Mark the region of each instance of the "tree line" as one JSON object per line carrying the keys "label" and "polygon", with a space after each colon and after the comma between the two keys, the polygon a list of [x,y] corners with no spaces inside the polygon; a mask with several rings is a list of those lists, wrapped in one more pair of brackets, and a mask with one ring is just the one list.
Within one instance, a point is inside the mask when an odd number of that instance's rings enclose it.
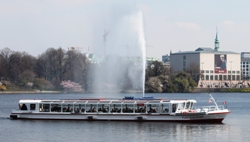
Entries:
{"label": "tree line", "polygon": [[[8,48],[3,48],[0,52],[0,90],[7,90],[12,91],[37,89],[42,90],[62,90],[63,87],[68,88],[74,84],[78,84],[75,87],[78,91],[81,86],[83,90],[91,92],[95,86],[93,79],[95,75],[92,70],[99,69],[100,71],[100,67],[105,66],[105,63],[100,65],[96,64],[91,64],[85,54],[83,54],[76,50],[65,50],[60,47],[58,48],[49,48],[42,54],[35,57],[25,52],[13,51]],[[197,86],[197,82],[199,79],[200,74],[198,65],[192,64],[186,69],[186,72],[174,72],[173,68],[165,65],[161,62],[155,61],[149,63],[146,70],[145,83],[145,92],[190,92]],[[127,79],[123,75],[123,88],[128,90],[132,88],[131,84],[131,80]]]}
{"label": "tree line", "polygon": [[199,65],[195,64],[196,63],[191,63],[190,66],[185,69],[185,71],[180,71],[182,72],[177,71],[172,67],[163,64],[163,62],[156,61],[152,61],[154,62],[149,63],[148,67],[146,70],[146,74],[145,81],[146,79],[145,86],[145,92],[155,93],[159,92],[163,93],[184,92],[192,92],[197,85],[200,76]]}
{"label": "tree line", "polygon": [[11,49],[7,48],[0,50],[0,78],[3,85],[7,86],[7,90],[30,89],[34,89],[61,90],[62,86],[59,84],[64,80],[69,80],[80,83],[84,88],[87,86],[87,71],[88,63],[85,55],[81,53],[76,50],[69,50],[65,51],[60,47],[56,49],[54,48],[49,48],[43,53],[37,57],[35,57],[25,52],[13,51]]}

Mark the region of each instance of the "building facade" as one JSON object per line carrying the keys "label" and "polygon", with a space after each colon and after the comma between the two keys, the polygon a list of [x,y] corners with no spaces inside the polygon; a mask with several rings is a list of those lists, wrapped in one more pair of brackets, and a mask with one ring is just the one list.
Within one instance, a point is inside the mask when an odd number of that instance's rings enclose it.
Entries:
{"label": "building facade", "polygon": [[242,78],[244,80],[249,80],[250,78],[250,52],[242,52],[241,55],[241,64]]}
{"label": "building facade", "polygon": [[218,35],[216,32],[215,45],[214,49],[210,48],[199,48],[194,51],[180,52],[172,53],[170,56],[170,66],[176,71],[189,71],[195,68],[196,67],[198,67],[198,73],[199,73],[197,81],[198,85],[197,87],[206,88],[214,88],[229,87],[238,86],[239,82],[241,82],[241,56],[239,53],[228,51],[220,51],[219,48],[219,44]]}

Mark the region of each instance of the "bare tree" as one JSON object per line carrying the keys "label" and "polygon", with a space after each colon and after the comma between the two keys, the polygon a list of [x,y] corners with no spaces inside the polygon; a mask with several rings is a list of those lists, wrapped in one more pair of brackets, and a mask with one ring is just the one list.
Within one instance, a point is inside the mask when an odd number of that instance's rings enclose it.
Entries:
{"label": "bare tree", "polygon": [[34,67],[37,59],[34,57],[25,52],[22,52],[21,55],[20,68],[21,72],[23,72],[27,70],[34,72]]}
{"label": "bare tree", "polygon": [[65,60],[64,64],[65,66],[64,79],[67,80],[65,79],[70,80],[79,83],[84,86],[85,89],[85,91],[88,85],[87,81],[88,65],[89,65],[87,60],[86,56],[77,51],[73,50],[70,50],[66,52]]}
{"label": "bare tree", "polygon": [[191,62],[187,68],[186,67],[186,72],[189,73],[193,80],[196,81],[196,84],[199,80],[200,72],[200,68],[199,64],[192,62],[192,64]]}
{"label": "bare tree", "polygon": [[0,67],[1,65],[0,73],[0,77],[3,78],[8,79],[10,76],[10,71],[9,73],[10,67],[10,57],[13,53],[14,52],[10,49],[6,47],[0,51]]}
{"label": "bare tree", "polygon": [[74,80],[74,74],[73,72],[75,68],[75,64],[74,63],[77,59],[77,55],[78,55],[76,51],[72,50],[70,50],[66,52],[65,63],[66,72],[65,73],[66,78],[67,78],[72,81]]}
{"label": "bare tree", "polygon": [[43,78],[47,79],[47,69],[46,54],[44,53],[40,55],[39,55],[36,61],[34,69],[36,74],[38,78]]}
{"label": "bare tree", "polygon": [[57,49],[56,60],[57,60],[57,64],[55,65],[58,67],[56,67],[58,71],[57,77],[55,77],[60,79],[58,80],[62,80],[63,78],[63,74],[65,71],[64,62],[65,56],[65,52],[61,47]]}
{"label": "bare tree", "polygon": [[21,73],[21,69],[20,67],[22,54],[19,52],[13,52],[10,57],[9,60],[10,58],[9,62],[10,60],[9,65],[10,65],[9,68],[9,73],[10,73],[9,77],[10,81],[15,82],[19,82],[20,78],[19,77]]}
{"label": "bare tree", "polygon": [[50,48],[46,50],[43,54],[39,56],[36,63],[35,70],[36,73],[39,78],[45,78],[45,80],[50,81],[51,81],[56,88],[60,88],[60,82],[65,79],[69,79],[68,78],[64,78],[64,74],[66,70],[65,61],[65,52],[60,46],[58,49]]}

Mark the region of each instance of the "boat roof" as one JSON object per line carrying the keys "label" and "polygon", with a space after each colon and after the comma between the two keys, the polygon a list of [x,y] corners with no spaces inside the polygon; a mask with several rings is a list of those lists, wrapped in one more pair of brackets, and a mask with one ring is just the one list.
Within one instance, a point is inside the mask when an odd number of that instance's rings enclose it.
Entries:
{"label": "boat roof", "polygon": [[30,100],[24,99],[19,101],[19,103],[35,103],[52,104],[62,104],[60,103],[67,104],[122,104],[136,104],[134,103],[141,104],[147,103],[151,104],[168,103],[174,103],[191,102],[196,103],[196,100],[190,99],[176,99],[172,100],[160,99],[152,99],[154,98],[148,99],[150,98],[144,99],[146,98],[142,99],[137,98],[131,99],[106,99],[100,98],[102,99],[72,99],[54,100]]}

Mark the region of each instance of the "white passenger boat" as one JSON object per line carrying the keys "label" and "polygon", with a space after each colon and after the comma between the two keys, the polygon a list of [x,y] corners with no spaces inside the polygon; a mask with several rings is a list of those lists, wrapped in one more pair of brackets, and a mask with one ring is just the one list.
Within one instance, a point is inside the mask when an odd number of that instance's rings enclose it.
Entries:
{"label": "white passenger boat", "polygon": [[213,104],[212,106],[206,106],[199,108],[195,108],[196,100],[188,99],[180,99],[172,100],[160,99],[156,99],[152,97],[137,98],[131,97],[126,97],[122,99],[85,99],[73,100],[69,99],[63,100],[19,100],[19,110],[13,110],[10,116],[13,119],[30,119],[53,120],[73,120],[104,121],[159,121],[182,122],[193,122],[216,123],[221,123],[222,121],[230,111],[222,106],[218,106],[214,99],[210,94],[211,98],[210,99]]}

